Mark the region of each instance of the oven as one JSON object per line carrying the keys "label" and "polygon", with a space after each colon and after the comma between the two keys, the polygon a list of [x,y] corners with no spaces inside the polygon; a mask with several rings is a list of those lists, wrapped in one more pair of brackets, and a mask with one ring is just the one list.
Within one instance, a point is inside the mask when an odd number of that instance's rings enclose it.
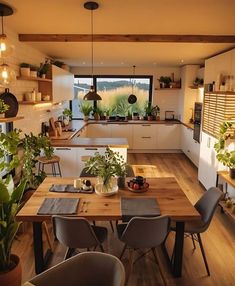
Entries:
{"label": "oven", "polygon": [[200,143],[200,137],[201,127],[202,111],[202,103],[198,102],[195,102],[194,109],[194,126],[193,139],[199,143]]}

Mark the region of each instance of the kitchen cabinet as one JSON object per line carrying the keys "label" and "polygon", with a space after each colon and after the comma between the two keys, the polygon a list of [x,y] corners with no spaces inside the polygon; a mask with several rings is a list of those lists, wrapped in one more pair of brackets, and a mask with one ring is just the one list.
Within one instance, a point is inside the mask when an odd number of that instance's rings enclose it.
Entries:
{"label": "kitchen cabinet", "polygon": [[129,149],[132,149],[133,147],[133,140],[134,142],[135,138],[133,138],[133,125],[129,124],[125,124],[119,123],[121,124],[110,124],[111,130],[111,137],[114,138],[126,138],[128,142],[129,146]]}
{"label": "kitchen cabinet", "polygon": [[168,149],[172,149],[176,150],[177,149],[181,149],[180,142],[180,124],[171,124],[167,123],[169,124],[159,124],[155,125],[156,141],[156,146],[155,148],[164,150]]}
{"label": "kitchen cabinet", "polygon": [[103,123],[92,124],[94,123],[90,124],[87,127],[86,137],[95,138],[111,138],[111,124]]}
{"label": "kitchen cabinet", "polygon": [[193,138],[193,130],[183,125],[181,125],[181,148],[185,155],[198,167],[199,163],[200,144],[196,141]]}
{"label": "kitchen cabinet", "polygon": [[155,130],[156,125],[154,124],[134,124],[133,127],[133,141],[132,145],[133,149],[140,149],[138,150],[145,149],[155,149],[156,147],[156,128]]}

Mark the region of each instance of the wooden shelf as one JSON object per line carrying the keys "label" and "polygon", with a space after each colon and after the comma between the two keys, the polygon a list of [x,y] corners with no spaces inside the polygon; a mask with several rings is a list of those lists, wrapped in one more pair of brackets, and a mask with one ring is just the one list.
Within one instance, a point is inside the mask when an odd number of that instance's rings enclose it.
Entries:
{"label": "wooden shelf", "polygon": [[235,220],[235,213],[232,213],[232,208],[230,208],[226,207],[226,205],[225,201],[220,201],[219,204],[222,208],[223,209],[222,212],[224,211],[225,213]]}
{"label": "wooden shelf", "polygon": [[41,104],[52,103],[52,101],[19,101],[19,104],[24,105],[34,105]]}
{"label": "wooden shelf", "polygon": [[235,92],[229,91],[214,91],[210,92],[206,92],[204,93],[209,95],[211,94],[215,94],[230,95],[235,95]]}
{"label": "wooden shelf", "polygon": [[196,85],[198,86],[189,86],[190,89],[197,89],[205,87],[202,85]]}
{"label": "wooden shelf", "polygon": [[177,88],[177,87],[173,88],[155,88],[155,90],[177,90],[181,89],[181,87]]}
{"label": "wooden shelf", "polygon": [[22,116],[17,116],[19,117],[14,117],[4,118],[0,118],[0,123],[7,123],[19,120],[24,119],[24,117]]}
{"label": "wooden shelf", "polygon": [[50,82],[52,82],[52,79],[43,78],[37,77],[27,77],[17,76],[17,79],[20,80],[35,81]]}

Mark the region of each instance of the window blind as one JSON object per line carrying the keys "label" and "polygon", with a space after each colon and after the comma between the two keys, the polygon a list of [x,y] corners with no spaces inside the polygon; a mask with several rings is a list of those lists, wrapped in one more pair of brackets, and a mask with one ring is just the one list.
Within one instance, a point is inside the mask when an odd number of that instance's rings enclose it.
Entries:
{"label": "window blind", "polygon": [[207,133],[217,138],[219,134],[220,124],[224,121],[235,119],[235,92],[213,92],[209,93],[207,91],[204,95],[203,114],[203,121],[202,130]]}

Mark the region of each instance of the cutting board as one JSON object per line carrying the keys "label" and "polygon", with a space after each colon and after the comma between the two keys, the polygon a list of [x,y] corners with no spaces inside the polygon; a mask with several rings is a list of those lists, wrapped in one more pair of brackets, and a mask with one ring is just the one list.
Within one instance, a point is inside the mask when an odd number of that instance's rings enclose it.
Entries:
{"label": "cutting board", "polygon": [[76,131],[66,132],[61,132],[63,133],[59,136],[50,136],[50,139],[63,140],[69,140],[77,133],[77,129]]}

